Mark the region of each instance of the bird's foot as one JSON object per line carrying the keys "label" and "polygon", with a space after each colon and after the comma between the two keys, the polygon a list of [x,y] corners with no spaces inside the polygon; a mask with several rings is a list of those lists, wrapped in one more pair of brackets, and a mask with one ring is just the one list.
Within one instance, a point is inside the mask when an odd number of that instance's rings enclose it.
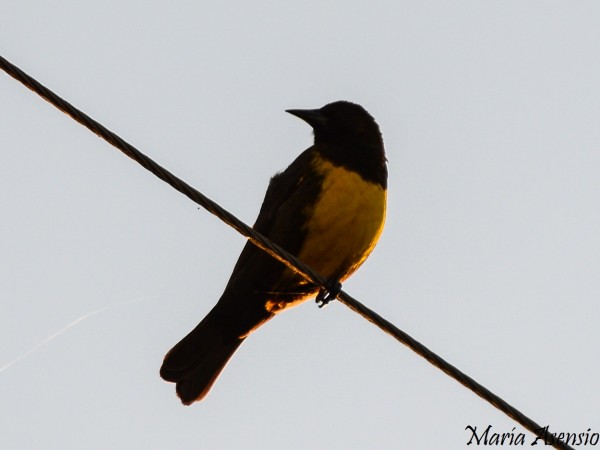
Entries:
{"label": "bird's foot", "polygon": [[336,279],[332,279],[327,281],[326,288],[321,288],[315,300],[319,308],[323,308],[325,306],[331,301],[336,299],[342,289],[342,284]]}

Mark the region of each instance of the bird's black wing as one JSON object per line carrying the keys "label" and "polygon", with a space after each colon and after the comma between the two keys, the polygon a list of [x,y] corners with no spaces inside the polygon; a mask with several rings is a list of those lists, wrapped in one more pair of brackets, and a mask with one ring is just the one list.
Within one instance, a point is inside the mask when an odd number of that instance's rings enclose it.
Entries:
{"label": "bird's black wing", "polygon": [[[312,147],[305,151],[284,171],[274,176],[271,180],[254,227],[258,231],[294,255],[299,253],[306,234],[305,226],[321,190],[322,178],[313,168],[313,159],[316,151]],[[231,329],[237,332],[249,326],[254,326],[270,317],[265,308],[266,299],[291,300],[311,288],[305,285],[300,287],[296,281],[283,286],[279,282],[287,267],[248,241],[242,251],[223,294],[214,310],[215,316],[221,316],[223,321],[232,324]]]}
{"label": "bird's black wing", "polygon": [[[322,181],[312,169],[312,161],[314,154],[312,147],[298,156],[286,170],[273,176],[270,182],[259,213],[253,228],[279,245],[289,252],[295,255],[299,252],[305,233],[304,227],[309,206],[315,202],[320,190]],[[263,269],[268,272],[274,265],[283,269],[284,266],[262,250],[254,246],[251,242],[247,242],[233,270],[228,289],[232,283],[240,283],[239,276],[241,271],[247,271],[250,261],[256,269],[249,271],[259,275],[266,261],[273,262]],[[264,281],[269,285],[268,279],[274,279],[278,277],[266,276]]]}

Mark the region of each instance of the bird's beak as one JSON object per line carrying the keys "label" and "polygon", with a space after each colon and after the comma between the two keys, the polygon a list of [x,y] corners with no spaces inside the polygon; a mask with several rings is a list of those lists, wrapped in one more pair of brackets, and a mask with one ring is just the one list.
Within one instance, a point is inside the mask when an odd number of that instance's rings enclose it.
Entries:
{"label": "bird's beak", "polygon": [[325,127],[327,123],[327,119],[322,113],[320,109],[307,110],[301,109],[290,109],[285,111],[305,121],[314,128],[320,128]]}

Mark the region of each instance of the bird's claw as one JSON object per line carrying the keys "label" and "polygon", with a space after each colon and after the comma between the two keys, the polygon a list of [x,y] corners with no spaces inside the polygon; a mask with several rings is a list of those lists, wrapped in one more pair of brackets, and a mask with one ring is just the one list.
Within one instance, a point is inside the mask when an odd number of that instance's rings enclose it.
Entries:
{"label": "bird's claw", "polygon": [[315,301],[319,308],[323,308],[326,305],[333,300],[335,300],[341,291],[343,285],[337,280],[329,280],[327,284],[326,288],[321,288],[317,296]]}

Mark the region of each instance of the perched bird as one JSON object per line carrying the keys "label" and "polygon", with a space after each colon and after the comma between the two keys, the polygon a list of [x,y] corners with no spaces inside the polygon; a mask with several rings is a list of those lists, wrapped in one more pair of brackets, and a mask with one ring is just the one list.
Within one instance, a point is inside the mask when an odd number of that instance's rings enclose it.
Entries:
{"label": "perched bird", "polygon": [[[368,112],[359,105],[339,100],[316,110],[286,110],[306,122],[314,129],[314,145],[302,152],[288,168],[271,179],[254,228],[333,282],[342,281],[351,275],[364,261],[375,247],[384,226],[386,207],[387,169],[383,140],[378,126]],[[221,298],[204,319],[165,356],[160,372],[161,378],[176,383],[176,391],[182,402],[187,405],[203,399],[232,355],[252,332],[280,312],[312,297],[319,292],[319,287],[305,280],[265,252],[248,242],[243,249]]]}

